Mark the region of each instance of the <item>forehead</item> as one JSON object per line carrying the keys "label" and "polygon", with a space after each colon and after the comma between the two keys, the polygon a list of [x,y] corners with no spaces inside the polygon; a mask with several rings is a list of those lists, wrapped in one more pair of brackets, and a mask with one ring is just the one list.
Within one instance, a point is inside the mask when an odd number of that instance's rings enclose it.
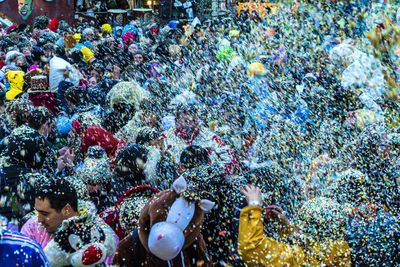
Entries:
{"label": "forehead", "polygon": [[35,198],[35,208],[37,211],[41,211],[50,212],[53,210],[51,207],[49,200],[47,198],[41,199],[43,198]]}

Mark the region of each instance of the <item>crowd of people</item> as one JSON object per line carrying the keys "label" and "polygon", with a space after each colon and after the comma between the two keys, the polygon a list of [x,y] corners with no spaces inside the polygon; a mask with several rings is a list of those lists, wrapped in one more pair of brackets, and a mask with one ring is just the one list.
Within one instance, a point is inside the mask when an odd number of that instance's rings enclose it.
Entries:
{"label": "crowd of people", "polygon": [[39,15],[32,25],[3,25],[0,29],[0,262],[8,266],[380,266],[400,266],[400,112],[400,5],[386,1],[348,0],[344,1],[303,1],[284,4],[260,17],[257,13],[244,10],[238,15],[203,21],[197,18],[190,22],[172,20],[165,25],[155,20],[131,20],[125,25],[97,24],[92,22],[70,25],[65,21]]}

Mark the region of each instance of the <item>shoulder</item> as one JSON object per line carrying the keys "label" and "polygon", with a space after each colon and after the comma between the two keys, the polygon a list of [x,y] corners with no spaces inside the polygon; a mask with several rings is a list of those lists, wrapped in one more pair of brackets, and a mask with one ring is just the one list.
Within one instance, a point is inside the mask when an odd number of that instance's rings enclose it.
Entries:
{"label": "shoulder", "polygon": [[21,233],[15,232],[4,231],[3,233],[2,231],[2,237],[0,241],[0,245],[4,245],[7,244],[13,246],[14,246],[15,250],[17,246],[18,248],[19,246],[24,247],[25,251],[27,249],[31,249],[36,251],[40,251],[42,250],[39,244],[38,244],[33,240],[27,236]]}
{"label": "shoulder", "polygon": [[32,217],[22,226],[21,231],[22,234],[30,236],[30,233],[32,233],[32,231],[39,231],[39,230],[41,227],[37,219],[37,217],[36,215]]}

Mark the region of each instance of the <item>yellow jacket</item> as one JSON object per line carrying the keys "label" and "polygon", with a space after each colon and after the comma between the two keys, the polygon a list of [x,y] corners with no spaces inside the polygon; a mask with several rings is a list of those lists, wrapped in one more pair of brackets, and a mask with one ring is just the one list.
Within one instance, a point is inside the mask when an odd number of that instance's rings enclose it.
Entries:
{"label": "yellow jacket", "polygon": [[15,99],[16,97],[22,93],[23,93],[24,79],[24,72],[22,71],[7,71],[5,75],[7,79],[10,84],[10,88],[6,93],[6,100],[10,101]]}
{"label": "yellow jacket", "polygon": [[248,206],[243,208],[240,215],[239,232],[238,242],[239,242],[238,250],[240,255],[247,266],[273,266],[277,267],[284,266],[321,266],[322,263],[326,266],[350,266],[350,249],[346,241],[334,241],[325,246],[318,244],[310,245],[305,252],[301,247],[294,245],[289,245],[268,237],[264,236],[263,215],[263,208],[255,206]]}

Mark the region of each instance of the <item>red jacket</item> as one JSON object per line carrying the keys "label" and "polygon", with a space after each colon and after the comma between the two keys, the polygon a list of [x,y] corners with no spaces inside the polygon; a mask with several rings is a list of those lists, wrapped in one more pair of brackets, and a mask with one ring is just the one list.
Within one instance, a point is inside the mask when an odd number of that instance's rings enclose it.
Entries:
{"label": "red jacket", "polygon": [[117,151],[126,145],[126,141],[118,139],[110,132],[97,125],[93,125],[82,131],[81,136],[81,148],[84,154],[87,152],[89,147],[94,146],[101,146],[106,152],[109,158],[115,158]]}

